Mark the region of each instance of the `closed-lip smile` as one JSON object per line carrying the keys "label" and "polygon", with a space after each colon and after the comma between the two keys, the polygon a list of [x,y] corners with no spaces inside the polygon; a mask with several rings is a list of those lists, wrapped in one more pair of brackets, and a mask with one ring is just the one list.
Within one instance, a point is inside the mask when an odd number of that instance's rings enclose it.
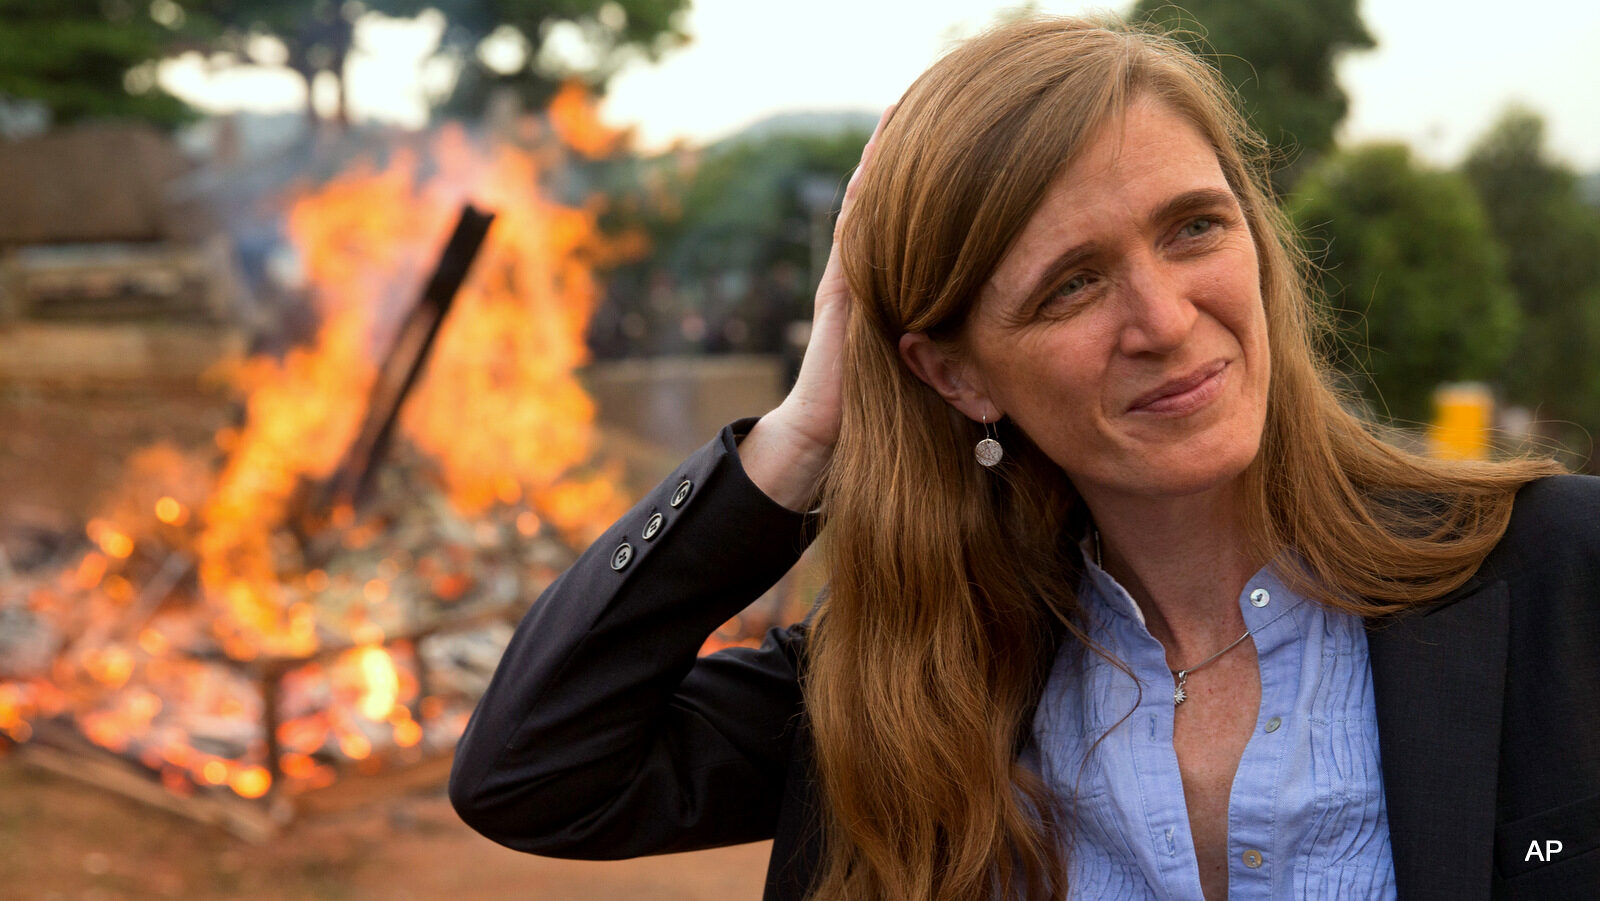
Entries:
{"label": "closed-lip smile", "polygon": [[1158,387],[1139,396],[1128,406],[1127,413],[1186,413],[1207,403],[1220,385],[1219,377],[1229,364],[1227,360],[1220,359],[1208,363],[1180,376],[1169,380]]}

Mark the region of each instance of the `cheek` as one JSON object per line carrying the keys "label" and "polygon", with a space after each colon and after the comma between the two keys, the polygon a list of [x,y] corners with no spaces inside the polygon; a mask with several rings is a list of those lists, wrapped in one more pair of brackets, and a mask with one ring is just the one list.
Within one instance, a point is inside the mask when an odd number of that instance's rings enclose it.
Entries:
{"label": "cheek", "polygon": [[1248,312],[1244,332],[1237,335],[1245,355],[1248,382],[1245,389],[1255,417],[1264,422],[1269,398],[1273,365],[1269,324],[1259,299]]}
{"label": "cheek", "polygon": [[1058,348],[1045,350],[1017,347],[1013,352],[1021,365],[1014,366],[1005,387],[1006,409],[1011,419],[1044,451],[1064,467],[1071,468],[1064,456],[1071,456],[1073,450],[1096,444],[1102,418],[1098,396],[1094,389],[1099,383],[1095,373],[1082,366],[1086,357],[1069,355],[1070,351]]}
{"label": "cheek", "polygon": [[1253,298],[1246,312],[1246,333],[1243,337],[1247,348],[1258,358],[1255,364],[1264,374],[1270,370],[1270,327],[1261,297],[1257,294]]}
{"label": "cheek", "polygon": [[1213,313],[1234,337],[1244,350],[1252,355],[1263,355],[1268,342],[1268,326],[1259,282],[1252,258],[1248,268],[1243,262],[1216,273],[1208,288],[1216,303]]}
{"label": "cheek", "polygon": [[1263,275],[1260,270],[1255,252],[1248,252],[1236,268],[1237,278],[1236,296],[1241,298],[1245,316],[1251,327],[1251,332],[1265,343],[1267,334],[1267,324],[1263,292]]}

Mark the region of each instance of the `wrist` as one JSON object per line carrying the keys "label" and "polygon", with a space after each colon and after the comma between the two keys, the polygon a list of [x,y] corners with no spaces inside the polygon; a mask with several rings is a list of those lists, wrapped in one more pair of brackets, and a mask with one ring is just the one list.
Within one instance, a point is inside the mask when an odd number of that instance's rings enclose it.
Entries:
{"label": "wrist", "polygon": [[806,512],[812,508],[820,489],[821,479],[832,453],[832,446],[823,444],[789,425],[779,411],[773,411],[756,423],[738,446],[740,462],[748,478],[773,501],[795,512]]}

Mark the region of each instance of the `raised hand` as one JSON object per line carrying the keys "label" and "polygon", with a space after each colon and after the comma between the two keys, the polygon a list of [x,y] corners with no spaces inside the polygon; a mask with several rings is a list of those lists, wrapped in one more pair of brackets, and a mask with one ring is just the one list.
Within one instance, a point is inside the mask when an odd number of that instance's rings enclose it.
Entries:
{"label": "raised hand", "polygon": [[838,437],[842,412],[840,358],[851,300],[841,261],[839,237],[881,133],[894,110],[893,105],[884,111],[846,188],[830,252],[815,298],[811,333],[796,383],[784,401],[761,420],[740,445],[740,459],[747,474],[770,498],[791,509],[804,510],[815,496],[820,479]]}

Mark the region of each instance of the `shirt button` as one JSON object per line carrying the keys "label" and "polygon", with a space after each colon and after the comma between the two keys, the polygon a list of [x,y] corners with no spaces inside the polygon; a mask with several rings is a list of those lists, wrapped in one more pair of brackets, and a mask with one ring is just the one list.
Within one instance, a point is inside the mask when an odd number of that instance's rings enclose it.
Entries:
{"label": "shirt button", "polygon": [[1265,726],[1265,732],[1270,733],[1277,731],[1281,725],[1281,718],[1277,717],[1274,717],[1269,719]]}
{"label": "shirt button", "polygon": [[689,495],[693,487],[692,482],[686,478],[677,488],[671,498],[670,505],[674,508],[680,507]]}
{"label": "shirt button", "polygon": [[1259,868],[1263,862],[1263,855],[1259,850],[1251,849],[1244,852],[1242,856],[1242,860],[1247,867],[1252,869]]}
{"label": "shirt button", "polygon": [[658,512],[653,514],[647,521],[642,532],[642,536],[646,541],[654,538],[659,532],[663,523],[663,516]]}
{"label": "shirt button", "polygon": [[626,542],[622,542],[615,550],[611,558],[611,568],[616,571],[621,571],[629,565],[633,556],[633,548]]}
{"label": "shirt button", "polygon": [[1250,593],[1250,603],[1257,608],[1265,607],[1270,601],[1270,594],[1266,589],[1258,588]]}

